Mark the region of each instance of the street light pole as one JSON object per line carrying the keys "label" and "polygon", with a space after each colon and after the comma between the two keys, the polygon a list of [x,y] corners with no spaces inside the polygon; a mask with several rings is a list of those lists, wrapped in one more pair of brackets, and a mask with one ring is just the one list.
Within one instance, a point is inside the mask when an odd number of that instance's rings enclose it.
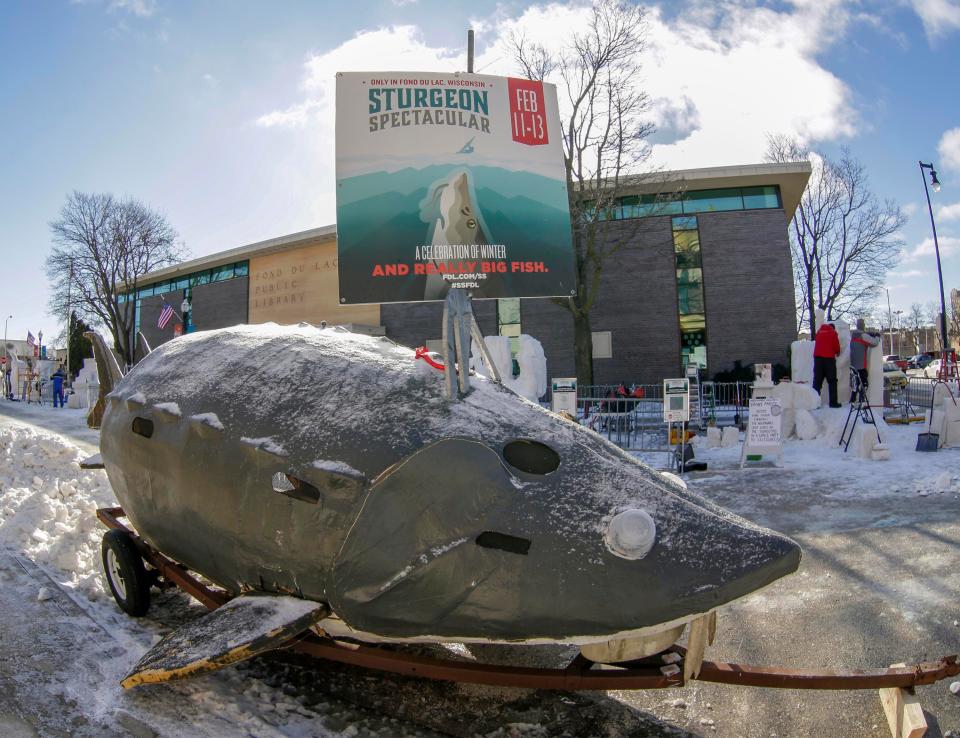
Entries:
{"label": "street light pole", "polygon": [[940,372],[943,378],[947,378],[948,340],[945,300],[943,284],[942,271],[938,240],[929,192],[923,169],[930,169],[931,185],[936,193],[940,190],[940,185],[932,162],[928,164],[918,161],[924,186],[933,236],[937,265],[941,307],[940,315],[942,343],[941,367]]}

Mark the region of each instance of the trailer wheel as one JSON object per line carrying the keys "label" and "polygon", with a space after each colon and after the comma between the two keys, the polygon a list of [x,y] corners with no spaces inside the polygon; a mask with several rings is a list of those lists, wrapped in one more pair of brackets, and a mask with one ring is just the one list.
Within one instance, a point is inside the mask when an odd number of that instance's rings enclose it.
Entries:
{"label": "trailer wheel", "polygon": [[129,534],[119,530],[110,530],[102,538],[102,562],[107,581],[114,597],[120,608],[133,617],[140,617],[146,613],[150,604],[150,581],[141,556]]}

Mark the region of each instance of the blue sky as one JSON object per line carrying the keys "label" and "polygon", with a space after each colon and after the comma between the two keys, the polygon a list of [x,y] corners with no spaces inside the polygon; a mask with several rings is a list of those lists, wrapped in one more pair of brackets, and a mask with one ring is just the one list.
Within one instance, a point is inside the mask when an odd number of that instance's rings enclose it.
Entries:
{"label": "blue sky", "polygon": [[[61,327],[46,311],[47,293],[43,261],[50,247],[49,224],[72,189],[136,196],[166,214],[194,256],[334,222],[332,73],[352,69],[464,69],[465,28],[478,29],[477,69],[489,73],[515,73],[503,43],[507,31],[519,28],[551,45],[583,19],[578,5],[402,0],[351,3],[136,0],[5,2],[0,9],[0,130],[4,144],[0,188],[0,321],[10,314],[9,337],[23,338],[28,330],[54,336]],[[649,3],[649,42],[641,84],[653,97],[652,119],[660,125],[653,156],[658,164],[671,169],[761,161],[767,133],[797,134],[830,156],[846,145],[866,166],[876,193],[897,201],[909,213],[903,261],[888,279],[893,310],[938,299],[930,230],[917,161],[935,161],[944,187],[934,199],[948,291],[960,282],[960,0],[729,2]]]}

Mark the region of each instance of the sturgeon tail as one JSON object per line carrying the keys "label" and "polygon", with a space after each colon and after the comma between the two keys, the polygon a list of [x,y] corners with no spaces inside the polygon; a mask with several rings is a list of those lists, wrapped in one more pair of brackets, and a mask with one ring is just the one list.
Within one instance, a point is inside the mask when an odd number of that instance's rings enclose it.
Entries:
{"label": "sturgeon tail", "polygon": [[120,381],[123,375],[115,356],[101,335],[94,331],[84,332],[84,337],[90,340],[93,346],[95,359],[97,366],[101,396],[109,394]]}

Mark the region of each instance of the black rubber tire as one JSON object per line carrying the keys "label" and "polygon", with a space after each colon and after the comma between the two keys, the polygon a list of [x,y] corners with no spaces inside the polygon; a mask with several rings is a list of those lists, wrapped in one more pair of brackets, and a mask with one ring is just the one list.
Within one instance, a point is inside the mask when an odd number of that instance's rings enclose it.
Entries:
{"label": "black rubber tire", "polygon": [[[106,580],[115,599],[120,608],[133,617],[143,616],[148,611],[150,603],[150,579],[141,556],[129,534],[123,531],[111,529],[103,537],[101,551],[102,563]],[[122,581],[114,582],[118,576]],[[110,564],[115,563],[115,567]]]}

